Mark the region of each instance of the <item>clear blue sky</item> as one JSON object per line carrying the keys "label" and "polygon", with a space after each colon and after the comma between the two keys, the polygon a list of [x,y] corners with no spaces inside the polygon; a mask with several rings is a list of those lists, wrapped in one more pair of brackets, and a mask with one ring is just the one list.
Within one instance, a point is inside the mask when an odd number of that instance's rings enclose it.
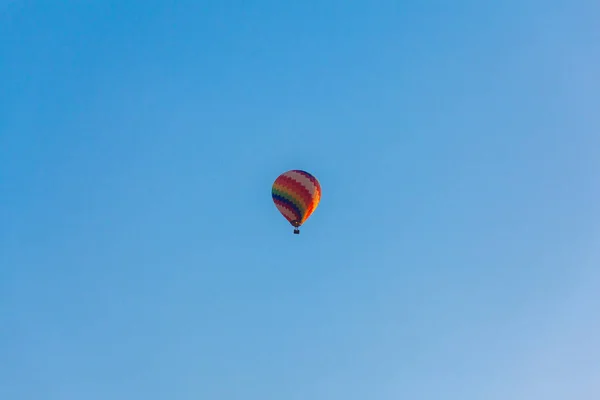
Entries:
{"label": "clear blue sky", "polygon": [[[482,1],[184,1],[175,6],[163,1],[14,1],[0,2],[0,398],[4,400],[238,399],[255,400],[531,400],[598,399],[600,395],[600,272],[599,202],[600,188],[600,78],[600,7],[595,2],[526,0]],[[317,175],[323,187],[322,203],[297,236],[270,200],[271,184],[280,172],[300,168]]]}

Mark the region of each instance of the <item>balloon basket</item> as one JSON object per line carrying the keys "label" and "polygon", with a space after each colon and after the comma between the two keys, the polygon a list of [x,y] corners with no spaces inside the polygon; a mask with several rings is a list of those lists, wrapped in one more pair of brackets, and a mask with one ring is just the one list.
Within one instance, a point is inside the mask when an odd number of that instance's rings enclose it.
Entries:
{"label": "balloon basket", "polygon": [[294,234],[299,234],[300,233],[299,229],[294,229]]}

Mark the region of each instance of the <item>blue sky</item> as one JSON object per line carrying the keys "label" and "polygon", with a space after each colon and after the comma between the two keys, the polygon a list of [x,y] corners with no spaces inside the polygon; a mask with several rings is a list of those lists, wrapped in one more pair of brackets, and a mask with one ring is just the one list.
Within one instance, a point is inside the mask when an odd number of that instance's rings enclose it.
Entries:
{"label": "blue sky", "polygon": [[[321,1],[183,1],[176,5],[154,1],[37,2],[15,0],[0,5],[0,399],[126,399],[367,399],[464,400],[597,399],[600,394],[600,296],[598,211],[600,124],[599,35],[600,7],[593,2],[523,1],[483,2]],[[271,182],[283,171],[299,168],[317,175],[323,188],[322,202],[297,236],[270,201]]]}

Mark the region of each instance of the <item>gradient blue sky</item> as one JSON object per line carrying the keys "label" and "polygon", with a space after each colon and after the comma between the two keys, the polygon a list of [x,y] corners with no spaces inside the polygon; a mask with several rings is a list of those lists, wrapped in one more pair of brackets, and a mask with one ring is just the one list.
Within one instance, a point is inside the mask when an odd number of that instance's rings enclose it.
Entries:
{"label": "gradient blue sky", "polygon": [[[523,0],[482,1],[182,1],[176,6],[164,1],[14,1],[0,2],[0,398],[4,400],[258,399],[263,400],[465,400],[598,399],[600,395],[600,237],[599,233],[600,153],[600,7],[596,2]],[[295,168],[307,169],[321,179],[323,201],[297,237],[270,199],[271,184],[280,172]]]}

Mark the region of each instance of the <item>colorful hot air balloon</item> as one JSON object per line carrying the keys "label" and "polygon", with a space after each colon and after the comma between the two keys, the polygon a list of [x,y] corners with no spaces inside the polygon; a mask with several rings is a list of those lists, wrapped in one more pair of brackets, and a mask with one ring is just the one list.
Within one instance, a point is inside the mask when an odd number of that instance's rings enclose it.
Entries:
{"label": "colorful hot air balloon", "polygon": [[280,212],[290,223],[294,228],[294,234],[299,234],[299,228],[310,216],[314,211],[318,205],[321,197],[321,187],[319,182],[314,176],[307,172],[300,170],[290,170],[280,175],[275,181],[272,187],[272,198],[277,208]]}

